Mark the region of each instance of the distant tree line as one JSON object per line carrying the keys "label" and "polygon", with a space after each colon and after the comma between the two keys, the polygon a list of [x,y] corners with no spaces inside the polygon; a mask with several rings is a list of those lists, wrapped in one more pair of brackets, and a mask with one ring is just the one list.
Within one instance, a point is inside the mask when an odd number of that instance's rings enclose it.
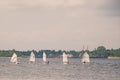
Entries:
{"label": "distant tree line", "polygon": [[99,46],[98,48],[93,50],[94,51],[90,51],[90,56],[93,57],[109,57],[107,56],[116,57],[120,57],[120,48],[118,49],[112,49],[114,48],[110,49],[107,49],[103,46]]}
{"label": "distant tree line", "polygon": [[111,57],[117,56],[115,57],[120,57],[120,48],[118,49],[107,49],[103,46],[100,46],[95,49],[91,51],[87,50],[83,51],[85,50],[78,51],[72,50],[68,51],[62,50],[55,51],[57,50],[43,50],[35,51],[37,50],[25,51],[18,51],[14,49],[12,50],[0,50],[0,57],[11,57],[14,52],[19,56],[17,57],[29,57],[31,52],[35,52],[34,53],[37,58],[41,58],[44,51],[47,55],[47,57],[51,58],[55,57],[53,58],[57,58],[61,57],[62,53],[65,52],[66,54],[70,54],[74,56],[72,57],[79,57],[85,52],[89,52],[87,53],[91,56],[89,57],[93,57],[97,58],[95,57],[103,58],[107,58],[109,56],[113,56]]}

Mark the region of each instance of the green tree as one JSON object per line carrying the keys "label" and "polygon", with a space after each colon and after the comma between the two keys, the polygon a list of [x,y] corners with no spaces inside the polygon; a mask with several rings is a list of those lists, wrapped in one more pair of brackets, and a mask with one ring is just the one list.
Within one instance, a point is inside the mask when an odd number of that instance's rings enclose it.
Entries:
{"label": "green tree", "polygon": [[103,46],[99,46],[97,49],[97,56],[100,57],[107,57],[106,48]]}

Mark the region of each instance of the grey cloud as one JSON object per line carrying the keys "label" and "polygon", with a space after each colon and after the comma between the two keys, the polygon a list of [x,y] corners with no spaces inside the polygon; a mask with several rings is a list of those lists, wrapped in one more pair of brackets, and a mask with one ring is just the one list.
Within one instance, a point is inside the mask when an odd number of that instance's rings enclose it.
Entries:
{"label": "grey cloud", "polygon": [[98,7],[99,10],[103,10],[104,14],[107,16],[120,16],[120,0],[109,0],[108,3]]}

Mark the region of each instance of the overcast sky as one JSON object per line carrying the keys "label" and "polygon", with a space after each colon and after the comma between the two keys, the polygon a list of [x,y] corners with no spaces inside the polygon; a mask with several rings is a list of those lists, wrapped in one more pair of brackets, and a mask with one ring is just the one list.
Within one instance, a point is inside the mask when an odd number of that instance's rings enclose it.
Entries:
{"label": "overcast sky", "polygon": [[83,46],[83,44],[86,48],[88,46],[91,50],[97,47],[102,45],[109,49],[112,48],[120,48],[120,0],[0,0],[0,50],[4,49],[29,50],[36,49],[34,50],[45,49],[51,49],[60,50],[58,49],[65,50],[81,50]]}

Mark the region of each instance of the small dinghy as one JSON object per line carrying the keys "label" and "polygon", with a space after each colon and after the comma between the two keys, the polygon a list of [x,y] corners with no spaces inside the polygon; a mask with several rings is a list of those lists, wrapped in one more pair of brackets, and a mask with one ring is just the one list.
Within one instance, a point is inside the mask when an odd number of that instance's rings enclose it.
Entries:
{"label": "small dinghy", "polygon": [[45,52],[43,52],[43,63],[45,64],[49,64],[49,61],[47,61],[47,57]]}
{"label": "small dinghy", "polygon": [[11,58],[10,62],[17,64],[19,64],[19,62],[17,60],[17,54],[15,53],[14,52]]}
{"label": "small dinghy", "polygon": [[63,53],[62,57],[63,55],[63,64],[68,64],[69,63],[67,54],[65,53]]}
{"label": "small dinghy", "polygon": [[84,63],[89,63],[90,61],[90,60],[89,56],[87,52],[85,52],[82,56],[81,62]]}
{"label": "small dinghy", "polygon": [[32,51],[30,55],[29,63],[34,63],[35,61],[35,55]]}

